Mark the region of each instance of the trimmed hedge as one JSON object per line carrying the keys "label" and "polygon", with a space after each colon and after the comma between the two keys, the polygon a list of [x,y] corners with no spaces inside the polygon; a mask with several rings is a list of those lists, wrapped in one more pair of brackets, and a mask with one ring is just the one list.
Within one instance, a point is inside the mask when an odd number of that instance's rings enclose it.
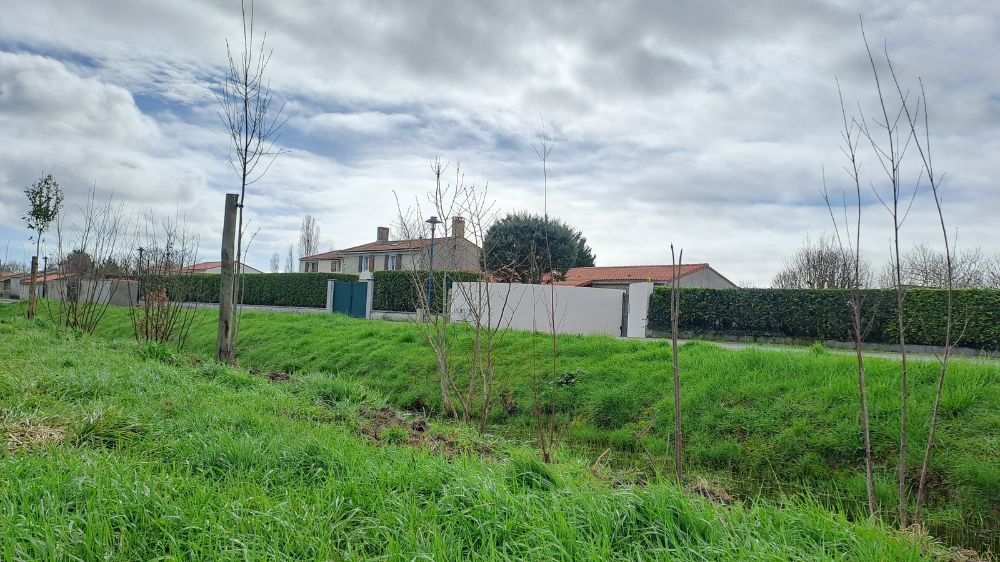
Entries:
{"label": "trimmed hedge", "polygon": [[[849,341],[852,321],[848,293],[842,290],[726,289],[686,289],[681,289],[680,330],[695,334],[794,338]],[[1000,349],[1000,291],[988,289],[955,290],[954,309],[956,335],[965,330],[958,346],[992,350]],[[943,345],[947,304],[947,291],[934,289],[911,289],[906,292],[905,303],[907,343],[925,345]],[[892,344],[898,342],[895,290],[865,290],[864,303],[866,324],[870,323],[870,329],[866,336],[866,342]],[[650,300],[649,325],[652,330],[670,331],[670,287],[658,287]]]}
{"label": "trimmed hedge", "polygon": [[[326,307],[327,281],[331,279],[353,282],[358,281],[358,275],[335,273],[277,273],[251,274],[247,273],[241,276],[243,286],[242,297],[243,304],[250,305],[283,306],[321,308]],[[219,302],[221,274],[197,274],[162,277],[147,277],[143,281],[147,288],[160,284],[166,287],[171,299],[193,302],[215,303]]]}
{"label": "trimmed hedge", "polygon": [[[400,271],[373,271],[374,288],[373,299],[373,309],[381,311],[406,312],[415,312],[420,297],[414,283],[420,283],[423,288],[427,285],[428,272]],[[451,282],[461,282],[476,281],[481,278],[481,274],[461,271],[434,271],[433,304],[434,312],[443,312],[443,306],[446,301],[444,289],[444,280],[447,275],[447,287],[450,291]]]}

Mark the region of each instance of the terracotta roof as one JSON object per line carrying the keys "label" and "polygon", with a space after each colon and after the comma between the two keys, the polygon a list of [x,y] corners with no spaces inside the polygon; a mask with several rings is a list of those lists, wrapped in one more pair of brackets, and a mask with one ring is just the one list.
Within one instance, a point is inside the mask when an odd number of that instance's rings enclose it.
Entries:
{"label": "terracotta roof", "polygon": [[221,261],[212,261],[210,262],[203,262],[192,265],[184,269],[188,269],[192,271],[202,271],[218,267],[221,267],[222,263]]}
{"label": "terracotta roof", "polygon": [[299,261],[308,260],[327,260],[338,259],[342,258],[342,253],[338,250],[335,250],[326,252],[303,257],[299,258]]}
{"label": "terracotta roof", "polygon": [[[568,269],[565,280],[555,283],[558,285],[589,286],[596,282],[614,282],[618,281],[635,282],[649,281],[658,282],[668,282],[673,280],[675,266],[667,265],[644,265],[640,266],[581,267]],[[708,263],[684,264],[680,266],[680,277],[686,276],[709,267]]]}
{"label": "terracotta roof", "polygon": [[[67,272],[50,271],[46,274],[40,271],[37,274],[36,282],[40,283],[44,281],[56,281],[64,278],[71,277],[78,274]],[[22,284],[26,284],[30,283],[30,272],[25,274],[21,278]]]}

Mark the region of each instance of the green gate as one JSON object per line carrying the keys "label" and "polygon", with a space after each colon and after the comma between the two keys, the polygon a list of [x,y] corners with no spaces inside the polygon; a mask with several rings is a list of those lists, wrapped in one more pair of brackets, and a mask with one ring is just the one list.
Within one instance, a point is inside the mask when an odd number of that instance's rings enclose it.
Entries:
{"label": "green gate", "polygon": [[366,282],[347,282],[335,281],[333,295],[333,312],[347,315],[356,318],[365,318],[366,314],[369,284]]}

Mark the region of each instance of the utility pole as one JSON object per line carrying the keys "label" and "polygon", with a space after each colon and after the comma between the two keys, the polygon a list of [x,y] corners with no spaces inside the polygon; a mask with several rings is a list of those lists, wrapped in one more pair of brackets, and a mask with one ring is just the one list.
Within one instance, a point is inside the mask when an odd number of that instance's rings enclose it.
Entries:
{"label": "utility pole", "polygon": [[219,312],[219,324],[216,359],[221,362],[232,364],[234,357],[234,344],[233,340],[234,328],[234,307],[235,265],[234,261],[237,211],[239,203],[239,194],[226,194],[221,257],[221,270]]}
{"label": "utility pole", "polygon": [[428,315],[433,314],[433,263],[434,251],[435,233],[436,225],[440,224],[444,221],[439,220],[436,216],[432,216],[429,220],[425,221],[431,228],[431,242],[429,250],[429,264],[428,287]]}

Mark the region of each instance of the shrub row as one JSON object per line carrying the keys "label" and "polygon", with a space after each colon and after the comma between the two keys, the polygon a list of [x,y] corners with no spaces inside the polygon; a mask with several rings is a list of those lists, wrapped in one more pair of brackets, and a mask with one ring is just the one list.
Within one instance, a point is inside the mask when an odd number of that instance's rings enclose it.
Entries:
{"label": "shrub row", "polygon": [[[327,283],[330,278],[340,281],[358,281],[358,275],[337,273],[267,273],[263,274],[246,274],[242,275],[242,303],[249,305],[284,306],[321,308],[326,307]],[[199,274],[162,277],[148,277],[143,280],[147,291],[156,286],[165,287],[171,299],[193,302],[215,303],[219,302],[221,275],[213,274]]]}
{"label": "shrub row", "polygon": [[[378,271],[373,273],[374,286],[373,305],[373,310],[403,312],[415,312],[420,299],[416,284],[426,288],[428,277],[428,272],[400,271],[393,271]],[[433,307],[435,312],[441,313],[447,297],[445,290],[450,288],[452,282],[462,282],[475,281],[481,278],[480,274],[460,271],[435,271],[433,285]]]}
{"label": "shrub row", "polygon": [[[840,290],[725,289],[681,289],[680,330],[692,334],[795,338],[850,341],[851,337],[851,314],[848,292]],[[1000,349],[1000,291],[988,289],[956,290],[954,300],[955,334],[962,334],[959,346],[991,350]],[[948,291],[932,289],[910,289],[905,295],[906,337],[908,343],[927,345],[944,345]],[[864,320],[869,329],[866,342],[891,344],[898,342],[898,326],[895,309],[896,299],[894,290],[869,290],[864,293]],[[670,288],[661,286],[655,290],[650,302],[649,325],[652,330],[670,331]]]}

